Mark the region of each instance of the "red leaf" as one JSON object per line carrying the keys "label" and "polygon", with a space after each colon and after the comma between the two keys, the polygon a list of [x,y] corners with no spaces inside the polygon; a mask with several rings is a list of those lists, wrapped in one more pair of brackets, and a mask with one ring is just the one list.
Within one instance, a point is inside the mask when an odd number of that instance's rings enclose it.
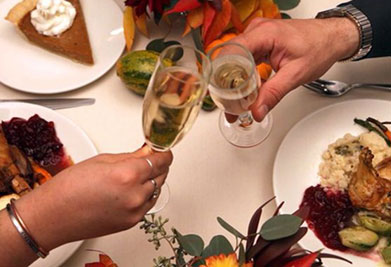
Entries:
{"label": "red leaf", "polygon": [[188,11],[195,9],[201,6],[201,3],[197,0],[179,0],[172,9],[164,13],[167,15],[173,13],[177,13],[181,12]]}
{"label": "red leaf", "polygon": [[256,210],[251,219],[248,228],[248,232],[247,234],[248,238],[246,244],[246,251],[248,252],[253,245],[254,241],[256,237],[255,232],[256,234],[259,224],[260,218],[262,214],[262,211],[263,207],[264,207],[273,200],[276,198],[274,197],[273,197],[263,204]]}
{"label": "red leaf", "polygon": [[280,203],[280,204],[275,211],[273,215],[273,216],[277,216],[278,215],[280,210],[284,204],[285,202],[284,201]]}
{"label": "red leaf", "polygon": [[311,267],[317,258],[319,254],[319,250],[318,252],[314,252],[290,262],[289,262],[283,266],[285,267]]}
{"label": "red leaf", "polygon": [[214,19],[206,34],[204,38],[205,43],[205,47],[221,35],[223,31],[229,23],[231,18],[231,9],[232,5],[230,1],[231,0],[223,0],[222,5],[222,11],[218,13],[217,14]]}
{"label": "red leaf", "polygon": [[94,263],[89,263],[85,264],[85,267],[105,267],[105,265],[103,263],[99,262],[92,262]]}
{"label": "red leaf", "polygon": [[295,235],[285,238],[271,242],[267,248],[260,254],[259,255],[255,255],[255,267],[261,267],[268,266],[269,263],[273,261],[273,260],[282,256],[289,251],[291,247],[295,244],[306,234],[307,230],[307,228],[303,227],[301,227]]}
{"label": "red leaf", "polygon": [[211,7],[207,1],[204,4],[204,18],[202,30],[202,39],[205,40],[205,37],[208,30],[211,25],[216,14],[216,11],[212,6]]}
{"label": "red leaf", "polygon": [[110,257],[108,255],[104,254],[99,254],[99,261],[105,265],[106,267],[112,265],[114,263]]}
{"label": "red leaf", "polygon": [[242,22],[240,18],[239,14],[235,6],[231,3],[231,21],[233,25],[239,32],[243,32],[245,28],[245,27]]}

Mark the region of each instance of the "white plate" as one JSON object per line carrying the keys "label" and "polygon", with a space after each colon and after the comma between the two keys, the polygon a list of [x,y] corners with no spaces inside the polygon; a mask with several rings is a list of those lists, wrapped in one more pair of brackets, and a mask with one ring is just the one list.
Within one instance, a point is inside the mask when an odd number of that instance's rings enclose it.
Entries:
{"label": "white plate", "polygon": [[26,92],[40,94],[51,94],[64,92],[79,88],[92,82],[99,78],[111,68],[122,53],[125,45],[122,26],[122,12],[117,4],[111,0],[80,0],[83,9],[93,53],[95,63],[91,66],[78,63],[60,55],[50,52],[31,43],[25,38],[13,24],[4,19],[8,12],[19,0],[0,0],[0,34],[1,32],[0,45],[1,56],[0,65],[0,81],[6,85],[15,89]]}
{"label": "white plate", "polygon": [[[347,133],[357,135],[367,130],[353,123],[353,118],[366,118],[369,116],[382,120],[391,120],[391,102],[387,101],[364,99],[366,100],[358,100],[348,101],[328,106],[309,115],[296,124],[288,133],[279,147],[274,164],[273,177],[273,182],[274,192],[277,198],[278,203],[286,201],[281,211],[284,213],[291,213],[298,209],[301,202],[305,189],[311,186],[319,183],[320,179],[317,174],[322,154],[327,148],[329,144],[342,137]],[[367,267],[376,265],[375,261],[328,249],[323,252],[331,253],[342,256],[352,261],[354,267]],[[305,237],[299,243],[305,248],[314,251],[325,247],[310,229]],[[352,266],[344,262],[333,260],[325,260],[326,266]]]}
{"label": "white plate", "polygon": [[[53,121],[55,124],[55,128],[58,136],[65,148],[67,152],[72,158],[75,163],[76,163],[91,157],[97,154],[97,150],[92,142],[81,128],[80,128],[67,118],[57,113],[50,109],[31,104],[17,103],[9,102],[11,103],[4,103],[0,104],[0,121],[7,121],[13,117],[19,117],[27,119],[36,114],[48,121]],[[33,267],[55,267],[59,266],[77,250],[83,241],[79,241],[64,245],[50,252],[49,256],[45,260],[41,259],[30,265]]]}

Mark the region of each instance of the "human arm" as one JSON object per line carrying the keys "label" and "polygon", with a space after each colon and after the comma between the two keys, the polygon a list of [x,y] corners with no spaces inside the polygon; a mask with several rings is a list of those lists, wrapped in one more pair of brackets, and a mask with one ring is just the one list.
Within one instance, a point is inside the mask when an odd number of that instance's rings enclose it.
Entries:
{"label": "human arm", "polygon": [[[20,215],[38,244],[47,250],[50,250],[68,242],[100,236],[128,229],[138,223],[144,215],[154,204],[156,200],[151,197],[155,187],[149,180],[154,177],[159,187],[164,183],[172,160],[171,152],[150,154],[146,147],[134,153],[118,154],[103,154],[66,169],[57,175],[53,179],[17,200],[15,204]],[[38,258],[35,255],[16,231],[9,218],[7,213],[4,209],[0,214],[0,261],[2,266],[26,266]],[[151,168],[145,159],[146,157],[152,162],[153,168]]]}

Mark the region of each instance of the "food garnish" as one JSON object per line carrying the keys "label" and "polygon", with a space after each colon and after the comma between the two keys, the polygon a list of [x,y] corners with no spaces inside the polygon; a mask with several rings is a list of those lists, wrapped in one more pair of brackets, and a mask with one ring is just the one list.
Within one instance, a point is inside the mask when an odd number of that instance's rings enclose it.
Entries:
{"label": "food garnish", "polygon": [[369,131],[373,131],[380,135],[385,141],[390,148],[391,146],[391,131],[383,124],[388,124],[386,123],[382,123],[375,119],[370,117],[369,117],[365,120],[355,118],[354,121],[357,124],[369,130]]}

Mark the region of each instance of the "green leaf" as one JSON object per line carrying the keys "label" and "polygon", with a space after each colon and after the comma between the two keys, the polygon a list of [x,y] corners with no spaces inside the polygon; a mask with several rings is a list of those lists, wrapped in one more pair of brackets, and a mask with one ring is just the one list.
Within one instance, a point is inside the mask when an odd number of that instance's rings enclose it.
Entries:
{"label": "green leaf", "polygon": [[[202,260],[199,260],[192,264],[192,267],[198,267],[202,265],[206,265],[206,263],[204,259],[200,259]],[[185,266],[184,264],[183,266]]]}
{"label": "green leaf", "polygon": [[203,43],[201,35],[201,28],[199,27],[191,30],[193,41],[197,49],[201,51],[202,52],[204,52]]}
{"label": "green leaf", "polygon": [[201,256],[204,247],[204,243],[202,239],[197,235],[192,234],[181,236],[183,235],[178,234],[177,239],[184,251],[191,255],[192,256]]}
{"label": "green leaf", "polygon": [[281,215],[275,216],[271,218],[264,223],[261,228],[260,234],[262,238],[269,241],[274,240],[285,238],[294,235],[298,231],[300,226],[302,222],[302,219],[294,215],[290,215]]}
{"label": "green leaf", "polygon": [[291,19],[291,16],[289,14],[285,13],[281,13],[282,19]]}
{"label": "green leaf", "polygon": [[242,266],[245,262],[245,257],[246,259],[244,247],[242,243],[240,243],[239,250],[239,266]]}
{"label": "green leaf", "polygon": [[166,47],[165,43],[164,38],[158,38],[160,39],[155,39],[148,43],[146,47],[146,50],[151,50],[156,52],[161,53]]}
{"label": "green leaf", "polygon": [[245,239],[246,237],[233,227],[230,225],[220,217],[217,217],[217,220],[221,226],[229,232],[231,233],[235,236],[239,238]]}
{"label": "green leaf", "polygon": [[227,255],[234,252],[234,250],[232,246],[229,241],[225,237],[221,235],[218,235],[213,237],[209,244],[204,250],[202,253],[202,257],[205,258],[216,255],[223,254]]}
{"label": "green leaf", "polygon": [[300,2],[300,0],[274,0],[275,4],[277,4],[280,10],[289,10],[295,8]]}

